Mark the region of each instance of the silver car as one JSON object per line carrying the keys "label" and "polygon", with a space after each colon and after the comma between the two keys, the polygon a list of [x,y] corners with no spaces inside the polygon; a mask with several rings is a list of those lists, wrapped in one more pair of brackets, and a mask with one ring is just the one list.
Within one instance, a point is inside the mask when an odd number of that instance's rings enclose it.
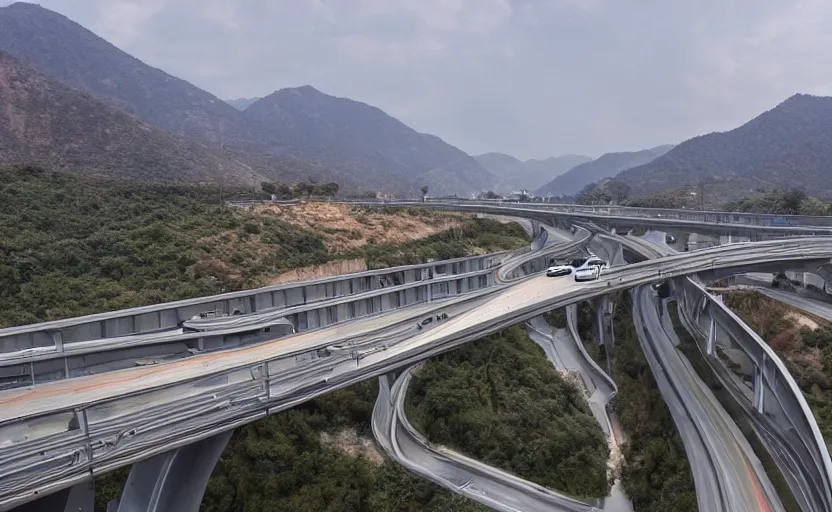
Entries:
{"label": "silver car", "polygon": [[586,281],[597,280],[600,276],[601,268],[597,266],[588,267],[579,269],[574,272],[574,279],[579,282]]}

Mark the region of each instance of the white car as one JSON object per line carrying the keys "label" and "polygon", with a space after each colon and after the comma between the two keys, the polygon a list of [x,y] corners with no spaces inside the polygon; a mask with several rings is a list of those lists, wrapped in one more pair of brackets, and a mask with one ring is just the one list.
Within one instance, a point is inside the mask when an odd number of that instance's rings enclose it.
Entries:
{"label": "white car", "polygon": [[583,281],[587,281],[596,280],[600,277],[601,267],[595,266],[591,267],[582,268],[576,270],[574,274],[574,279],[579,282]]}
{"label": "white car", "polygon": [[597,267],[598,268],[608,268],[608,263],[602,259],[591,254],[588,258],[582,258],[573,260],[567,264],[549,267],[546,271],[546,275],[549,277],[556,277],[570,275],[578,270]]}

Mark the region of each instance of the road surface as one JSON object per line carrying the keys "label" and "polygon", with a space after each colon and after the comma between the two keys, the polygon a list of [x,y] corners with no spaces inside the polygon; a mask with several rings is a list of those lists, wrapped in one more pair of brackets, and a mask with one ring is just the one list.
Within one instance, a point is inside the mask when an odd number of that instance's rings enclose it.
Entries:
{"label": "road surface", "polygon": [[408,469],[434,482],[499,511],[510,512],[586,512],[599,510],[590,505],[555,492],[496,468],[486,465],[448,449],[431,445],[406,419],[404,403],[411,374],[408,367],[390,387],[387,376],[380,378],[380,392],[373,411],[372,425],[375,437],[389,456]]}
{"label": "road surface", "polygon": [[700,510],[716,512],[742,510],[780,511],[784,509],[758,458],[739,429],[704,382],[700,379],[688,361],[678,350],[679,341],[664,307],[664,315],[659,312],[659,299],[649,287],[641,286],[633,291],[634,308],[633,313],[637,333],[649,364],[684,442],[691,463]]}
{"label": "road surface", "polygon": [[[295,335],[249,347],[201,355],[165,364],[51,382],[29,388],[0,392],[0,436],[19,441],[0,449],[0,455],[16,452],[14,462],[5,466],[12,478],[0,481],[0,495],[13,500],[17,489],[36,489],[40,479],[65,486],[85,478],[94,462],[97,472],[115,468],[288,408],[320,395],[416,362],[550,310],[643,284],[720,267],[743,268],[756,264],[827,260],[832,252],[832,238],[816,237],[727,245],[607,270],[599,281],[580,284],[569,278],[532,277],[514,284],[447,300],[411,306],[391,313]],[[421,331],[415,328],[416,319],[449,311],[450,318]],[[84,431],[67,430],[77,409],[84,410]],[[27,470],[40,453],[44,467],[35,480]],[[23,419],[46,414],[36,422]],[[355,350],[334,350],[340,346]]]}

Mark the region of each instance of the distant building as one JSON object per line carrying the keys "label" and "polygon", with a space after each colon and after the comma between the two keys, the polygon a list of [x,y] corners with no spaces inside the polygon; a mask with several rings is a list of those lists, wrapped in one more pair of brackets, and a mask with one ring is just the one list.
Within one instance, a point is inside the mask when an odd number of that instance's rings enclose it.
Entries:
{"label": "distant building", "polygon": [[512,201],[523,201],[523,200],[527,201],[534,200],[535,196],[524,190],[519,191],[514,191],[504,197],[504,199]]}

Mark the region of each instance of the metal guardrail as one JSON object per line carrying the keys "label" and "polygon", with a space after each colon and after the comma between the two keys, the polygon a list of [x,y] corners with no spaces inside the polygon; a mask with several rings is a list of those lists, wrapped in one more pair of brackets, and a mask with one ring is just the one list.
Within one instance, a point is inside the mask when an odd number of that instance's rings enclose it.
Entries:
{"label": "metal guardrail", "polygon": [[[0,456],[15,461],[4,478],[0,478],[0,507],[33,499],[33,493],[48,494],[47,489],[70,486],[88,477],[90,470],[101,473],[285,409],[325,393],[428,358],[498,330],[568,304],[680,274],[699,272],[717,265],[735,268],[750,264],[827,258],[832,251],[830,238],[804,239],[798,248],[772,242],[757,242],[755,252],[736,245],[664,258],[658,262],[636,263],[621,272],[613,269],[599,282],[550,293],[532,286],[544,295],[526,296],[513,294],[510,299],[491,295],[467,296],[440,304],[424,305],[392,314],[382,323],[377,319],[318,336],[308,334],[224,353],[205,355],[177,363],[76,379],[72,383],[54,382],[27,389],[4,392],[0,416],[0,436],[15,439],[34,425],[41,425],[17,443],[0,447]],[[348,354],[320,355],[322,350],[340,340],[352,340],[363,337],[367,343],[386,343],[384,332],[411,328],[413,319],[443,311],[468,311],[488,303],[493,310],[487,314],[478,314],[476,322],[464,321],[453,330],[448,322],[440,329],[409,336],[381,350],[369,349],[358,365]],[[510,308],[505,301],[516,301]]]}
{"label": "metal guardrail", "polygon": [[[320,394],[425,358],[550,309],[609,292],[715,266],[739,266],[760,260],[767,261],[803,260],[828,256],[830,241],[821,239],[804,239],[804,245],[795,249],[785,244],[760,243],[757,254],[738,251],[736,247],[668,257],[659,265],[648,262],[632,265],[627,276],[613,271],[604,282],[594,283],[564,294],[519,304],[509,311],[496,312],[475,326],[459,328],[456,333],[442,333],[428,346],[408,346],[405,350],[376,352],[367,357],[360,368],[334,378],[327,377],[311,386],[298,385],[293,379],[310,369],[327,368],[325,362],[304,364],[297,357],[333,343],[331,339],[287,347],[281,342],[247,351],[233,351],[222,358],[200,357],[204,364],[179,365],[147,372],[136,370],[136,378],[118,384],[117,396],[103,387],[78,388],[59,404],[53,394],[58,386],[48,385],[37,390],[44,396],[8,394],[4,403],[5,423],[0,425],[9,436],[41,419],[50,422],[39,440],[4,449],[5,456],[11,456],[11,448],[22,465],[24,456],[43,461],[44,454],[61,443],[67,457],[81,457],[56,463],[51,469],[68,483],[87,476],[95,461],[96,472],[106,471],[182,443],[273,413]],[[0,490],[6,499],[20,500],[19,489],[37,489],[37,482],[24,472],[14,477],[26,480],[4,482],[8,487]],[[108,445],[106,440],[121,432],[129,433],[118,439],[119,447]],[[333,368],[342,361],[332,359]]]}
{"label": "metal guardrail", "polygon": [[459,204],[475,204],[508,206],[513,205],[521,205],[525,207],[548,209],[569,212],[581,212],[608,215],[649,217],[682,219],[716,223],[733,223],[762,226],[789,226],[832,227],[832,216],[814,216],[736,212],[680,209],[649,208],[603,205],[585,205],[554,203],[523,202],[506,200],[486,200],[458,198],[451,200],[445,198],[437,199],[427,198],[425,202],[455,202]]}
{"label": "metal guardrail", "polygon": [[671,216],[627,215],[615,215],[615,211],[585,211],[572,208],[557,208],[550,205],[523,203],[485,204],[473,201],[439,202],[426,202],[383,201],[363,202],[344,203],[358,206],[381,207],[396,207],[405,208],[410,207],[433,208],[464,212],[531,217],[532,213],[539,215],[550,215],[568,220],[589,220],[601,223],[619,223],[619,225],[650,225],[655,227],[666,226],[677,228],[702,228],[706,230],[737,234],[743,232],[750,232],[758,236],[762,233],[767,236],[772,233],[807,234],[832,234],[832,226],[772,225],[762,222],[756,224],[748,222],[734,223],[728,218],[709,220],[687,215],[682,211],[676,211],[676,215]]}
{"label": "metal guardrail", "polygon": [[[681,288],[680,300],[686,317],[696,323],[707,307],[720,318],[718,324],[730,326],[730,332],[742,337],[758,350],[757,354],[747,354],[759,368],[766,385],[776,388],[778,384],[784,386],[797,407],[790,407],[788,403],[777,400],[785,415],[780,416],[789,422],[790,426],[777,425],[782,428],[786,427],[782,436],[770,436],[785,446],[792,453],[774,456],[789,470],[798,473],[789,479],[795,488],[795,496],[804,506],[814,511],[832,511],[832,460],[816,420],[801,390],[781,359],[767,343],[720,300],[708,291],[704,285],[689,277],[676,280],[676,286]],[[760,411],[754,412],[752,403],[747,409],[752,417],[756,415],[770,423],[777,424],[776,419]],[[801,466],[810,470],[810,474],[800,472]],[[797,437],[786,434],[790,429],[796,433]]]}
{"label": "metal guardrail", "polygon": [[[832,216],[816,216],[699,210],[630,207],[624,206],[526,202],[496,199],[492,200],[459,198],[434,198],[428,197],[423,200],[414,199],[410,200],[358,199],[349,200],[325,198],[326,200],[350,204],[374,204],[379,205],[403,203],[421,204],[459,204],[493,206],[499,206],[507,208],[526,208],[557,211],[567,213],[589,213],[597,215],[609,215],[626,217],[659,218],[711,223],[734,224],[765,227],[815,227],[828,228],[832,227]],[[244,200],[240,201],[229,201],[228,204],[238,206],[246,206],[258,204],[296,204],[298,200],[287,201],[255,200]]]}

